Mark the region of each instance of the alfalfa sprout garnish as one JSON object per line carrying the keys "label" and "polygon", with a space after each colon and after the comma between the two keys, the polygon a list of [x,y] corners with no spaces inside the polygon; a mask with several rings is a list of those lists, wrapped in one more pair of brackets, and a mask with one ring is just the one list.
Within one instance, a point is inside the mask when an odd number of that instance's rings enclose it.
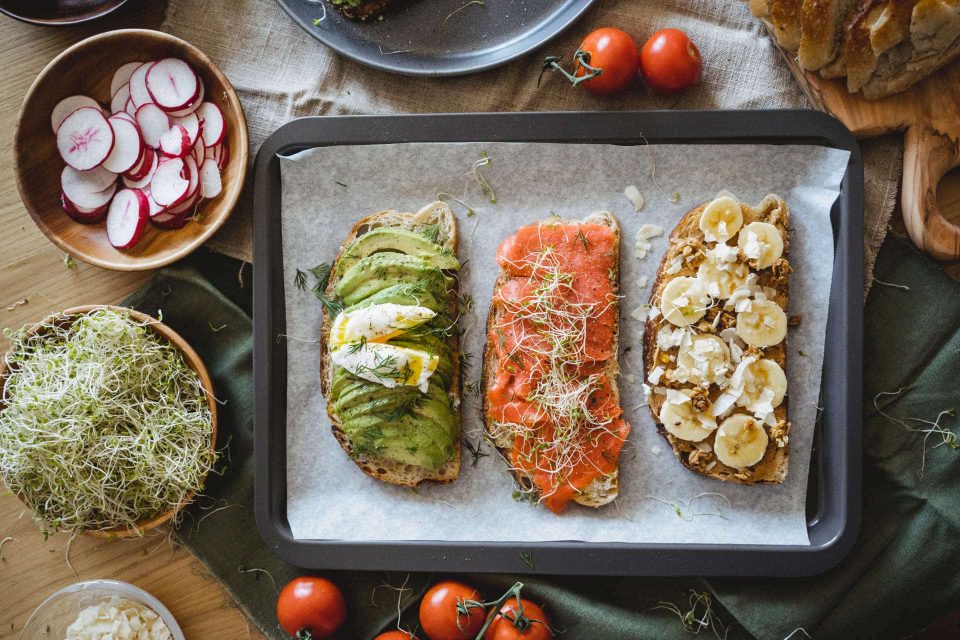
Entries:
{"label": "alfalfa sprout garnish", "polygon": [[73,317],[70,322],[45,324],[32,333],[23,330],[9,335],[13,348],[5,358],[8,372],[0,409],[0,472],[8,488],[27,502],[44,534],[65,530],[75,532],[104,530],[116,527],[136,527],[138,522],[177,507],[190,494],[200,490],[216,456],[211,445],[212,416],[201,380],[184,362],[179,352],[144,323],[133,319],[128,313],[111,309],[99,309]]}

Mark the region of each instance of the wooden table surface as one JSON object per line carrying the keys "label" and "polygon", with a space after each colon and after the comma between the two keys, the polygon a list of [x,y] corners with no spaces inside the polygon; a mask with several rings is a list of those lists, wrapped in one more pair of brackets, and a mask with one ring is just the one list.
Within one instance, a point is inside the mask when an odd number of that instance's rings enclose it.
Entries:
{"label": "wooden table surface", "polygon": [[[52,592],[79,579],[111,578],[134,583],[161,599],[178,620],[188,640],[264,638],[209,575],[204,566],[183,549],[172,549],[163,536],[130,541],[107,541],[83,537],[74,540],[70,549],[71,570],[65,555],[68,536],[60,534],[45,542],[22,504],[0,486],[0,540],[9,537],[0,550],[0,639],[17,638],[30,613]],[[23,96],[42,67],[66,47],[99,31],[127,27],[158,27],[163,18],[164,2],[145,2],[89,26],[53,29],[22,24],[0,14],[0,155],[0,328],[16,328],[41,318],[49,312],[82,304],[117,303],[151,277],[150,273],[131,274],[108,271],[77,262],[75,270],[66,268],[65,254],[48,241],[21,206],[12,168],[12,143],[17,116]],[[6,348],[6,340],[0,337],[0,349]],[[8,308],[23,299],[28,302]]]}

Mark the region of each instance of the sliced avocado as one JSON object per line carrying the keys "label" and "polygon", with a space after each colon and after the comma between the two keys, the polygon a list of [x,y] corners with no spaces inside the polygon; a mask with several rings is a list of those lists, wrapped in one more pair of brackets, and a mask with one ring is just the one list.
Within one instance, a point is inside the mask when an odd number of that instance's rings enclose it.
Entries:
{"label": "sliced avocado", "polygon": [[355,414],[360,409],[364,409],[363,413],[377,412],[386,414],[408,407],[412,407],[421,394],[418,388],[410,386],[388,388],[381,385],[373,384],[369,386],[352,388],[347,392],[336,399],[335,407],[343,419],[349,419],[351,413]]}
{"label": "sliced avocado", "polygon": [[357,417],[344,423],[344,431],[349,437],[357,452],[369,451],[406,464],[413,464],[431,469],[436,469],[453,456],[453,437],[448,429],[432,420],[408,413],[401,416],[366,415]]}
{"label": "sliced avocado", "polygon": [[383,289],[359,302],[346,308],[344,312],[352,312],[359,309],[379,304],[393,303],[394,304],[423,306],[438,313],[448,308],[450,304],[448,295],[443,289],[443,277],[439,274],[435,278],[421,280],[411,284],[406,283],[396,284]]}
{"label": "sliced avocado", "polygon": [[379,252],[394,252],[420,258],[433,267],[448,270],[459,270],[460,264],[456,257],[449,249],[445,249],[418,233],[400,228],[382,227],[374,229],[358,238],[342,255],[338,264],[338,271],[343,272],[361,259]]}
{"label": "sliced avocado", "polygon": [[381,456],[406,464],[423,467],[434,472],[452,457],[444,447],[431,442],[414,442],[404,439],[386,439],[369,443],[369,449]]}
{"label": "sliced avocado", "polygon": [[438,363],[436,369],[430,378],[431,382],[439,380],[444,387],[448,389],[452,382],[453,366],[449,347],[442,348],[437,346],[436,342],[441,342],[433,336],[428,335],[417,338],[412,338],[405,336],[400,336],[389,341],[389,343],[399,347],[423,351],[438,356]]}
{"label": "sliced avocado", "polygon": [[439,271],[419,258],[395,253],[380,253],[361,259],[346,271],[336,285],[336,293],[349,307],[373,295],[382,290],[399,283],[413,283],[435,275]]}
{"label": "sliced avocado", "polygon": [[442,426],[447,428],[447,432],[451,438],[455,435],[455,427],[456,423],[450,398],[446,393],[441,390],[438,395],[428,394],[422,402],[418,403],[418,406],[413,409],[415,415],[428,419]]}

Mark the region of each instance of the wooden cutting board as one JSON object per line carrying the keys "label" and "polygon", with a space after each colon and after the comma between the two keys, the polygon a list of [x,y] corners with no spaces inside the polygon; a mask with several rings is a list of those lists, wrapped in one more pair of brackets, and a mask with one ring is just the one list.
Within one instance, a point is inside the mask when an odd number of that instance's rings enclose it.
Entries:
{"label": "wooden cutting board", "polygon": [[859,139],[868,138],[896,131],[904,131],[904,166],[900,195],[904,224],[912,240],[918,247],[939,260],[952,261],[960,260],[960,227],[944,217],[937,200],[937,185],[947,172],[960,165],[960,59],[902,93],[874,101],[848,93],[843,80],[826,80],[799,67],[794,54],[780,49],[791,70],[814,107],[838,117]]}

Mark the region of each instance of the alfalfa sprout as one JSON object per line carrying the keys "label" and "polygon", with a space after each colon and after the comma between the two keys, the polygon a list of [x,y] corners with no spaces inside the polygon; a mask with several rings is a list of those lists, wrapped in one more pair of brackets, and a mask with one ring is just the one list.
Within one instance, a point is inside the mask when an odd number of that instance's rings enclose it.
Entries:
{"label": "alfalfa sprout", "polygon": [[144,519],[157,516],[177,506],[200,489],[217,456],[211,447],[212,416],[201,380],[184,362],[179,352],[149,327],[119,310],[101,309],[74,317],[71,322],[45,324],[32,333],[22,330],[10,335],[12,349],[5,358],[8,371],[0,412],[0,473],[9,489],[20,496],[33,511],[35,519],[45,535],[63,530],[77,532],[136,526]]}

